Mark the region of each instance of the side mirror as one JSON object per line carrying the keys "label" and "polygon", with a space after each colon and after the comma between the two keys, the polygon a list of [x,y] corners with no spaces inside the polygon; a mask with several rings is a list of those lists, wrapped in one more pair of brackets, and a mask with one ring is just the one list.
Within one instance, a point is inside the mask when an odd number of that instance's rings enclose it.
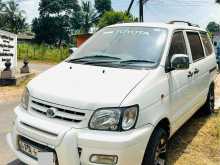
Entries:
{"label": "side mirror", "polygon": [[190,64],[189,61],[189,57],[187,55],[181,54],[175,54],[171,59],[171,68],[175,70],[183,70],[188,69]]}

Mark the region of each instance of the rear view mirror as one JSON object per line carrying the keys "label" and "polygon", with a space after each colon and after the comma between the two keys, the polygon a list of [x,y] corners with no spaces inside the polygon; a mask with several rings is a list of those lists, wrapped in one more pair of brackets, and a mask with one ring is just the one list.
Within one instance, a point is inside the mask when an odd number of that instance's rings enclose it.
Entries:
{"label": "rear view mirror", "polygon": [[188,69],[190,64],[189,61],[189,57],[187,55],[181,54],[175,54],[171,59],[171,68],[175,70],[183,70]]}

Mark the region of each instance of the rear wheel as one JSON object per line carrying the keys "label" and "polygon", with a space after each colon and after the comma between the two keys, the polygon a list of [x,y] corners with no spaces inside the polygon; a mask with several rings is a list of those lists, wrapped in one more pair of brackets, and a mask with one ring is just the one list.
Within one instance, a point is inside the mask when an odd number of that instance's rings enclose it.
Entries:
{"label": "rear wheel", "polygon": [[144,158],[142,164],[143,165],[166,165],[167,151],[168,135],[166,131],[164,129],[160,128],[156,128],[153,133],[150,139],[147,147],[145,153]]}
{"label": "rear wheel", "polygon": [[209,90],[206,102],[203,108],[206,114],[211,114],[215,112],[215,108],[214,110],[215,106],[215,89],[214,91],[215,87],[214,89],[214,84],[212,84],[209,89]]}

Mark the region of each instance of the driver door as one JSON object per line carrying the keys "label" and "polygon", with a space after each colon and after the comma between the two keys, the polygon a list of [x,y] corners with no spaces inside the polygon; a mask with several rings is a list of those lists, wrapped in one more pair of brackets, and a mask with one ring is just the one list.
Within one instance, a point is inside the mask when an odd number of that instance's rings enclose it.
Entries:
{"label": "driver door", "polygon": [[[191,102],[193,95],[192,91],[191,93],[192,87],[193,75],[191,71],[191,63],[189,69],[185,70],[173,70],[169,72],[168,73],[169,88],[170,98],[170,102],[171,118],[173,125],[173,131],[177,130],[185,121],[187,117],[187,112],[192,108],[192,104]],[[185,32],[181,31],[176,31],[173,35],[169,53],[166,66],[167,65],[171,66],[170,62],[173,55],[176,54],[183,54],[188,55],[188,46],[186,43],[186,37]],[[191,62],[191,56],[190,58],[190,64]]]}

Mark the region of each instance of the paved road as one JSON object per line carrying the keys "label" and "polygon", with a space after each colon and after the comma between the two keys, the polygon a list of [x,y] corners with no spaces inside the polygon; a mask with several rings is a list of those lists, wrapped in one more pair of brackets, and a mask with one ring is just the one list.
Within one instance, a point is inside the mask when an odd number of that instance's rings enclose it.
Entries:
{"label": "paved road", "polygon": [[[7,133],[11,130],[12,124],[12,123],[14,116],[13,109],[19,104],[20,100],[21,99],[17,99],[9,102],[5,102],[0,104],[0,165],[22,165],[24,164],[17,160],[16,159],[16,158],[10,150],[7,144],[6,143],[5,137]],[[40,72],[44,71],[51,67],[51,65],[47,64],[30,64],[30,68],[35,71]],[[18,63],[19,69],[22,65],[22,62],[19,61]]]}

